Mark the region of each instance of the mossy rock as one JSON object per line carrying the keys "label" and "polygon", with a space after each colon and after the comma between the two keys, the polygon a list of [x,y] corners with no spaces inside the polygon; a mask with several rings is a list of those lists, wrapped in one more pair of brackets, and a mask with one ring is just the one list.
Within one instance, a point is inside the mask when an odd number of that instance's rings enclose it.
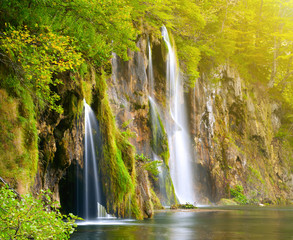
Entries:
{"label": "mossy rock", "polygon": [[198,209],[198,207],[194,206],[195,205],[188,203],[184,203],[186,204],[175,204],[170,207],[170,209]]}
{"label": "mossy rock", "polygon": [[[96,88],[93,97],[93,102],[92,106],[95,112],[100,125],[103,142],[103,155],[100,160],[99,165],[103,187],[103,191],[107,200],[106,206],[109,213],[117,215],[119,217],[129,216],[129,212],[131,212],[131,216],[142,220],[142,210],[138,204],[137,197],[135,194],[136,181],[135,160],[135,149],[129,142],[126,136],[122,135],[117,126],[109,102],[107,92],[106,76],[103,72],[96,80]],[[129,201],[131,195],[131,206]]]}
{"label": "mossy rock", "polygon": [[169,167],[169,158],[170,156],[168,142],[168,138],[162,121],[158,110],[155,104],[155,103],[150,101],[149,104],[149,123],[151,130],[152,135],[151,144],[152,149],[154,152],[156,154],[162,158],[168,169]]}
{"label": "mossy rock", "polygon": [[218,205],[223,206],[234,206],[238,205],[234,200],[230,199],[222,198],[218,203]]}
{"label": "mossy rock", "polygon": [[[35,176],[37,172],[38,156],[38,137],[36,115],[34,108],[34,103],[30,94],[21,86],[15,86],[16,92],[10,92],[0,88],[0,113],[1,117],[0,122],[0,175],[10,183],[16,183],[13,187],[17,188],[22,193],[27,193],[33,185]],[[8,78],[14,78],[11,76],[5,76]]]}

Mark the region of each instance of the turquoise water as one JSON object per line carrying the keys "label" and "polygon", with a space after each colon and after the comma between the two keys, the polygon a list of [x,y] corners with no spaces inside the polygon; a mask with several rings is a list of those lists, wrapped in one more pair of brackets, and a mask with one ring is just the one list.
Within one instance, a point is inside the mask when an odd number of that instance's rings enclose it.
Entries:
{"label": "turquoise water", "polygon": [[178,240],[192,239],[199,240],[222,240],[233,239],[238,240],[247,239],[252,240],[256,239],[263,240],[293,240],[293,208],[241,208],[219,209],[207,209],[194,212],[182,211],[177,212],[171,211],[157,212],[153,219],[148,219],[143,221],[129,220],[122,220],[116,219],[93,221],[78,226],[77,231],[73,234],[71,239],[77,240],[98,239],[112,240],[116,239],[161,240]]}

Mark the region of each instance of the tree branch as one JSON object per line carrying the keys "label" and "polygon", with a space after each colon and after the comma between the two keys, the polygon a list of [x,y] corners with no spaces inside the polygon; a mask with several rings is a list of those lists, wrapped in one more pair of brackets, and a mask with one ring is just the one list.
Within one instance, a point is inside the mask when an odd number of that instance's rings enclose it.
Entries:
{"label": "tree branch", "polygon": [[13,191],[17,196],[18,199],[22,199],[22,198],[18,192],[11,187],[10,186],[2,177],[0,177],[0,181],[5,185],[7,185],[9,189]]}

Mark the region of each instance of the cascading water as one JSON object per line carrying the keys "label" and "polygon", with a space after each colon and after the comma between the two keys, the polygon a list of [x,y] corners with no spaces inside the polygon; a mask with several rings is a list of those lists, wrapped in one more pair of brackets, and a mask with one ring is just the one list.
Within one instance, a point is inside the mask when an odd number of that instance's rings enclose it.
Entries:
{"label": "cascading water", "polygon": [[184,100],[184,91],[182,79],[181,80],[175,50],[172,46],[166,27],[162,27],[162,35],[168,49],[167,62],[167,92],[169,99],[171,120],[167,125],[167,130],[170,153],[170,170],[176,194],[180,203],[195,203],[196,199],[195,192],[193,187],[194,181],[192,166],[192,155],[190,137],[188,133],[188,129],[186,108],[186,104]]}
{"label": "cascading water", "polygon": [[[148,39],[148,69],[149,89],[149,97],[150,109],[151,113],[150,116],[151,128],[153,129],[157,126],[159,125],[159,119],[157,106],[153,98],[154,88],[154,79],[153,70],[152,57],[152,53],[149,38]],[[159,166],[159,186],[161,195],[164,191],[165,192],[163,179],[163,166]],[[160,159],[153,151],[152,153],[152,159],[155,160],[155,161]]]}
{"label": "cascading water", "polygon": [[153,97],[154,89],[154,77],[153,70],[152,57],[152,53],[149,38],[148,40],[148,70],[149,86],[149,91],[150,97]]}
{"label": "cascading water", "polygon": [[152,53],[149,38],[148,40],[148,68],[149,90],[149,95],[150,117],[150,121],[151,125],[153,146],[152,157],[153,161],[162,161],[162,165],[159,166],[158,186],[154,186],[159,191],[158,195],[162,204],[166,206],[170,206],[176,203],[174,189],[170,175],[168,167],[163,160],[159,155],[166,151],[162,146],[167,140],[167,135],[160,116],[160,112],[157,104],[154,98],[155,87],[152,58]]}
{"label": "cascading water", "polygon": [[78,215],[82,217],[86,220],[92,218],[96,218],[107,217],[109,216],[106,212],[105,208],[101,204],[101,194],[99,180],[98,171],[98,167],[97,158],[101,156],[101,150],[100,148],[102,143],[99,128],[98,122],[93,111],[84,99],[85,122],[84,155],[83,180],[82,191],[78,191],[83,193],[82,203],[78,210]]}

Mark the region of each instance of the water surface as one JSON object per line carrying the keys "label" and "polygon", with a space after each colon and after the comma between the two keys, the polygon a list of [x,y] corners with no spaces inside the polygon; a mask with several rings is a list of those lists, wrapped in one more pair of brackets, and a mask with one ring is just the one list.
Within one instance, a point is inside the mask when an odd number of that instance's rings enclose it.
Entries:
{"label": "water surface", "polygon": [[208,240],[247,239],[252,240],[256,239],[263,240],[293,240],[293,208],[246,208],[214,209],[195,211],[170,211],[157,212],[153,219],[148,219],[143,221],[114,219],[93,221],[78,226],[76,233],[73,234],[71,239],[78,240],[84,240],[107,239],[112,240],[116,239],[161,240],[183,240],[187,239],[202,240]]}

